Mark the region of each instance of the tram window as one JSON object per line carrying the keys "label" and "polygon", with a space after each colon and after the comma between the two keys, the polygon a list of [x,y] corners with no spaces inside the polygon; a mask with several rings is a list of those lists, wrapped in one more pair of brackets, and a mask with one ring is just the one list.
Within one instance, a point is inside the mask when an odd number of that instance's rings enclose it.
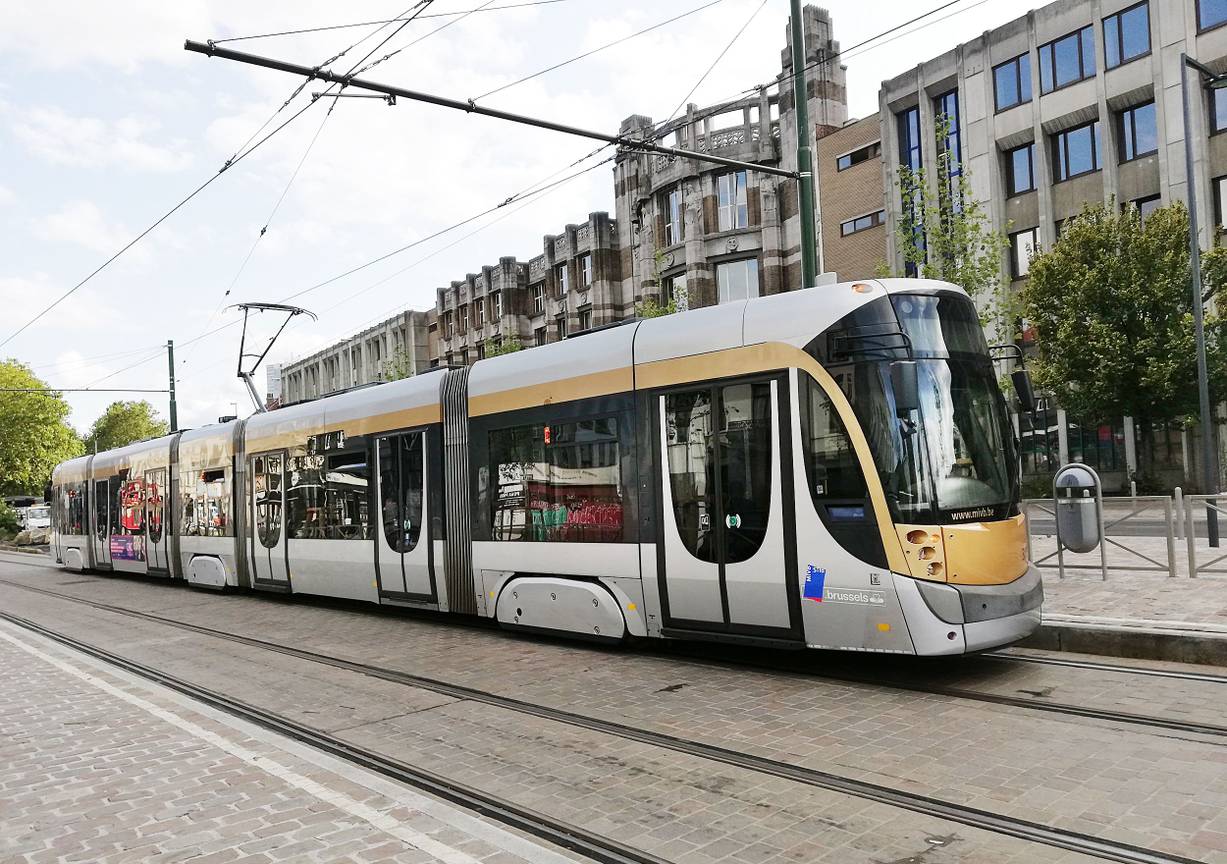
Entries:
{"label": "tram window", "polygon": [[125,482],[119,477],[112,477],[109,486],[111,500],[109,504],[110,528],[110,535],[115,536],[123,533],[121,527],[121,513],[122,491]]}
{"label": "tram window", "polygon": [[384,535],[390,548],[399,552],[410,552],[416,547],[421,533],[424,487],[423,433],[415,432],[409,434],[379,438],[379,459],[381,503],[381,513]]}
{"label": "tram window", "polygon": [[62,488],[63,500],[61,507],[61,513],[65,521],[63,532],[67,534],[78,535],[84,535],[86,532],[84,527],[85,521],[84,515],[85,511],[84,501],[86,488],[84,484],[70,484]]}
{"label": "tram window", "polygon": [[287,460],[286,513],[286,525],[287,537],[291,539],[320,539],[324,538],[323,517],[323,495],[322,476],[324,465],[323,456],[305,455],[294,455]]}
{"label": "tram window", "polygon": [[757,552],[766,536],[770,510],[772,464],[772,430],[770,385],[767,381],[726,386],[720,389],[720,484],[725,522],[724,541],[724,559],[727,564],[745,561]]}
{"label": "tram window", "polygon": [[331,455],[327,457],[325,480],[325,537],[329,539],[369,540],[369,493],[369,470],[365,450]]}
{"label": "tram window", "polygon": [[145,501],[146,505],[146,517],[150,542],[155,544],[161,542],[163,534],[165,469],[157,469],[146,473]]}
{"label": "tram window", "polygon": [[665,416],[670,484],[677,529],[684,545],[698,559],[710,562],[718,561],[715,524],[716,512],[715,465],[711,395],[708,390],[667,394]]}
{"label": "tram window", "polygon": [[230,519],[230,471],[224,467],[200,471],[186,471],[183,476],[182,511],[183,534],[189,536],[208,536],[213,537],[232,536],[232,527]]}
{"label": "tram window", "polygon": [[137,478],[123,481],[119,485],[119,524],[117,533],[123,535],[142,535],[144,530],[145,492],[143,479]]}
{"label": "tram window", "polygon": [[275,548],[279,542],[281,531],[281,500],[282,458],[279,454],[255,458],[253,462],[253,481],[255,493],[255,519],[258,538],[265,548]]}
{"label": "tram window", "polygon": [[611,417],[556,424],[535,424],[493,431],[488,438],[492,472],[496,485],[493,507],[493,539],[511,541],[578,542],[619,542],[623,535],[623,506],[617,417]]}
{"label": "tram window", "polygon": [[108,535],[109,522],[108,518],[109,504],[108,481],[95,481],[95,492],[94,499],[96,508],[95,525],[96,537],[100,540],[105,540]]}
{"label": "tram window", "polygon": [[[810,493],[817,508],[835,501],[864,500],[867,496],[867,484],[858,459],[853,449],[845,427],[828,396],[809,375],[802,374],[800,385],[800,407],[802,444]],[[832,515],[846,515],[843,509],[838,514],[831,510]]]}

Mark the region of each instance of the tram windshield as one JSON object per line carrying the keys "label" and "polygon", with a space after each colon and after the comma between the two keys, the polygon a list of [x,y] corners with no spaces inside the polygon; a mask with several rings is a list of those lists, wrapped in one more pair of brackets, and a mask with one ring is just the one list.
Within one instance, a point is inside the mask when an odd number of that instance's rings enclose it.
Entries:
{"label": "tram windshield", "polygon": [[[868,440],[893,517],[906,523],[977,521],[1008,516],[1016,496],[1018,468],[1010,422],[973,304],[960,294],[898,294],[878,300],[854,312],[816,342],[814,346],[849,398]],[[919,383],[916,410],[898,410],[890,369],[895,361],[914,359]]]}

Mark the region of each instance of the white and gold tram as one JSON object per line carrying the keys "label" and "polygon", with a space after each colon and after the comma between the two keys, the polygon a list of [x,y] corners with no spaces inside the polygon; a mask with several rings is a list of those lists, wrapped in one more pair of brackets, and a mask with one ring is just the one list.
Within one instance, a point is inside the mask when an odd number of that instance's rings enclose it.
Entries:
{"label": "white and gold tram", "polygon": [[617,640],[629,635],[937,655],[962,653],[1011,643],[1039,625],[1042,584],[1026,557],[1015,436],[973,305],[963,291],[942,283],[910,279],[844,284],[721,305],[595,331],[562,342],[333,396],[66,462],[55,470],[54,555],[68,568],[157,574],[199,586],[307,593],[491,617],[505,626]]}

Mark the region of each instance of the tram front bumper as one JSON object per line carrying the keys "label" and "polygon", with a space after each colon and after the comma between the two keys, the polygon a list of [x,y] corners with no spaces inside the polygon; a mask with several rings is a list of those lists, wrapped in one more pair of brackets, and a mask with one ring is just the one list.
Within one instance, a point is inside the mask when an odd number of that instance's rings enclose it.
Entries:
{"label": "tram front bumper", "polygon": [[[896,576],[896,581],[907,579],[923,602],[923,609],[915,604],[904,603],[904,609],[918,654],[948,654],[980,651],[1012,643],[1027,637],[1040,627],[1043,589],[1040,571],[1030,564],[1024,574],[1009,583],[998,585],[952,585]],[[939,630],[945,638],[934,638]]]}

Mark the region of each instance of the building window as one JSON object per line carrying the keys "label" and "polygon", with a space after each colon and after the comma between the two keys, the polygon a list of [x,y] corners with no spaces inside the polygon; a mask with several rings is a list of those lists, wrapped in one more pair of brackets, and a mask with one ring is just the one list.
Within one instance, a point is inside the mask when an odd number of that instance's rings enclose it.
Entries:
{"label": "building window", "polygon": [[536,283],[531,286],[533,309],[534,314],[540,314],[544,312],[544,287],[543,283]]}
{"label": "building window", "polygon": [[492,302],[494,313],[494,317],[496,321],[502,318],[503,312],[501,292],[496,292],[492,294]]}
{"label": "building window", "polygon": [[581,333],[592,328],[592,311],[589,309],[579,310],[578,317],[578,328]]}
{"label": "building window", "polygon": [[475,326],[480,329],[485,325],[485,304],[484,299],[478,299],[474,301]]}
{"label": "building window", "polygon": [[565,262],[556,266],[555,271],[558,297],[565,297],[569,289],[569,279],[568,266]]}
{"label": "building window", "polygon": [[1021,147],[1016,148],[1007,152],[1008,184],[1008,194],[1012,196],[1035,190],[1036,186],[1034,172],[1034,143],[1029,143]]}
{"label": "building window", "polygon": [[568,336],[567,329],[567,319],[565,315],[561,315],[556,319],[556,323],[559,340],[564,339]]}
{"label": "building window", "polygon": [[1140,219],[1144,222],[1150,214],[1162,206],[1160,195],[1154,195],[1132,200],[1126,205],[1138,208]]}
{"label": "building window", "polygon": [[723,231],[745,228],[748,226],[747,178],[745,170],[721,175],[717,178],[718,220],[718,230]]}
{"label": "building window", "polygon": [[1150,31],[1148,2],[1143,2],[1103,19],[1105,52],[1105,66],[1110,69],[1150,53]]}
{"label": "building window", "polygon": [[470,328],[469,309],[468,305],[460,307],[461,325],[461,334],[463,335],[467,334]]}
{"label": "building window", "polygon": [[444,339],[450,339],[452,336],[452,312],[446,312],[443,317],[443,335]]}
{"label": "building window", "polygon": [[919,124],[919,110],[917,106],[901,112],[897,115],[900,150],[900,164],[914,171],[919,170],[922,164],[921,153],[921,144]]}
{"label": "building window", "polygon": [[538,328],[534,332],[534,344],[537,346],[545,345],[548,341],[547,332],[547,328],[543,326]]}
{"label": "building window", "polygon": [[492,539],[496,541],[559,542],[620,542],[623,522],[621,462],[617,417],[531,425],[489,432],[490,474],[494,481],[491,498]]}
{"label": "building window", "polygon": [[1030,59],[1028,54],[1023,54],[994,68],[995,98],[996,111],[1001,111],[1031,101],[1032,97],[1030,70]]}
{"label": "building window", "polygon": [[1155,103],[1153,101],[1120,112],[1118,130],[1120,137],[1120,160],[1124,162],[1156,153],[1158,149]]}
{"label": "building window", "polygon": [[1216,226],[1220,229],[1227,229],[1227,176],[1222,176],[1212,180],[1215,202]]}
{"label": "building window", "polygon": [[[922,166],[922,156],[918,107],[913,107],[896,114],[900,151],[899,156],[900,166],[914,172],[919,171]],[[917,190],[910,200],[903,200],[902,206],[914,226],[913,244],[917,249],[924,248],[925,240],[922,227],[917,217],[919,211],[921,191]],[[908,260],[905,264],[905,276],[917,276],[917,268],[914,262]]]}
{"label": "building window", "polygon": [[681,242],[684,238],[684,231],[682,213],[682,191],[679,187],[666,193],[664,200],[664,246],[671,246]]}
{"label": "building window", "polygon": [[863,163],[880,155],[880,141],[876,141],[843,155],[836,157],[837,171],[843,171],[855,165]]}
{"label": "building window", "polygon": [[1095,63],[1092,25],[1087,26],[1039,48],[1041,93],[1046,93],[1093,76],[1095,72]]}
{"label": "building window", "polygon": [[939,130],[945,125],[945,137],[938,140],[939,162],[948,179],[948,190],[953,201],[957,191],[957,178],[962,174],[959,122],[958,91],[952,90],[935,98],[934,103],[935,124]]}
{"label": "building window", "polygon": [[1038,235],[1036,227],[1010,234],[1011,262],[1011,270],[1013,278],[1018,279],[1026,276],[1029,272],[1030,261],[1038,246]]}
{"label": "building window", "polygon": [[1206,30],[1227,23],[1227,0],[1197,0],[1197,17],[1199,30]]}
{"label": "building window", "polygon": [[676,275],[664,277],[661,283],[661,302],[666,305],[671,301],[675,303],[679,309],[688,309],[688,297],[685,271]]}
{"label": "building window", "polygon": [[854,219],[843,222],[840,226],[840,232],[841,236],[848,236],[884,224],[884,210],[878,210],[878,211],[858,217]]}
{"label": "building window", "polygon": [[475,347],[476,349],[476,356],[479,361],[485,358],[485,347],[483,342],[478,342]]}
{"label": "building window", "polygon": [[592,286],[593,280],[592,254],[586,254],[581,257],[582,288],[586,289]]}
{"label": "building window", "polygon": [[1099,121],[1094,121],[1088,124],[1058,133],[1053,136],[1053,162],[1054,182],[1059,182],[1100,169],[1099,146]]}
{"label": "building window", "polygon": [[759,297],[758,261],[756,257],[736,261],[721,263],[716,265],[716,277],[718,292],[718,302],[722,303]]}
{"label": "building window", "polygon": [[1227,88],[1211,89],[1211,133],[1216,134],[1227,129]]}

